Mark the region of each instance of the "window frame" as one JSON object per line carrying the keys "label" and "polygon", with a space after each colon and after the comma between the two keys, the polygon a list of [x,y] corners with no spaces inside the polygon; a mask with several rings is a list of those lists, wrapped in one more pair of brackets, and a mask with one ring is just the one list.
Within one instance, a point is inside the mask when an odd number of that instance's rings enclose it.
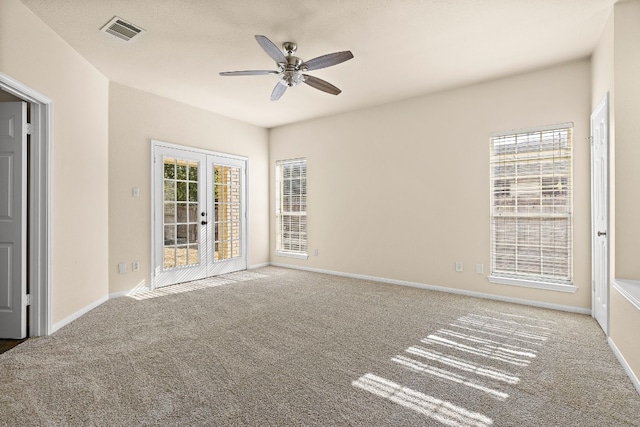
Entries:
{"label": "window frame", "polygon": [[[306,203],[307,195],[307,162],[306,158],[295,158],[297,159],[278,160],[275,164],[275,216],[276,236],[275,255],[277,256],[308,260],[308,246],[307,223],[307,207]],[[304,207],[304,210],[292,211],[285,211],[283,207],[284,192],[284,180],[283,173],[285,167],[291,167],[294,166],[304,166],[304,185],[299,186],[299,192],[295,194],[291,191],[288,196],[300,197],[301,203],[297,206]],[[283,242],[286,238],[283,234],[283,227],[281,222],[284,216],[299,217],[304,217],[303,227],[299,232],[304,234],[304,238],[298,241],[304,246],[304,250],[293,250],[290,248],[283,248]]]}
{"label": "window frame", "polygon": [[[502,132],[490,133],[490,151],[489,155],[490,171],[490,273],[488,280],[492,283],[573,293],[578,289],[573,282],[573,259],[574,255],[573,236],[574,223],[573,200],[574,185],[573,180],[573,166],[574,148],[573,123],[564,123],[555,125],[513,130]],[[495,201],[496,192],[501,189],[493,185],[500,179],[494,176],[496,163],[499,163],[498,157],[494,152],[495,140],[499,138],[512,137],[528,134],[541,134],[552,131],[564,130],[569,129],[569,142],[568,147],[569,169],[567,175],[569,199],[567,204],[569,223],[567,233],[569,234],[568,241],[568,276],[567,280],[542,277],[543,273],[535,275],[518,272],[516,267],[512,273],[496,272],[496,247],[497,243],[495,224],[496,213],[494,209],[498,206]],[[550,219],[554,217],[552,213],[538,212],[537,217]],[[530,217],[525,214],[518,216],[516,211],[513,218],[525,218]],[[541,196],[545,196],[545,191],[541,183],[539,188]],[[542,174],[532,175],[539,178],[542,184],[545,178]],[[513,164],[525,164],[525,160],[513,160]],[[541,249],[543,245],[541,241],[538,245]],[[558,178],[562,181],[562,174]],[[519,177],[517,171],[515,177]]]}

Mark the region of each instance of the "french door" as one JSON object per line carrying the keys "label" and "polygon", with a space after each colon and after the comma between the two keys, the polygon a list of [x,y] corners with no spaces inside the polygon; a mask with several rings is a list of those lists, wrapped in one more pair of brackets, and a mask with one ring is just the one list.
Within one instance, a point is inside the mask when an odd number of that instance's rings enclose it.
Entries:
{"label": "french door", "polygon": [[152,288],[179,283],[246,269],[247,265],[246,248],[246,159],[165,144],[153,140],[153,216],[153,267]]}

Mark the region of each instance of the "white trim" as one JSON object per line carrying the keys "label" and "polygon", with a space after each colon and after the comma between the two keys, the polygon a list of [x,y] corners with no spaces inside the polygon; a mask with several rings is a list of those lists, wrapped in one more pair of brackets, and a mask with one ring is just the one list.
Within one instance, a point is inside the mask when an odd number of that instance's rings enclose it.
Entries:
{"label": "white trim", "polygon": [[247,270],[249,270],[261,268],[266,267],[272,264],[268,263],[270,262],[266,262],[264,263],[252,265],[249,265],[247,268]]}
{"label": "white trim", "polygon": [[154,150],[156,146],[160,146],[175,149],[209,155],[243,161],[247,161],[249,159],[247,157],[243,156],[226,153],[223,153],[195,147],[166,142],[154,139],[151,139],[152,150],[151,151],[153,157]]}
{"label": "white trim", "polygon": [[578,287],[572,284],[564,284],[548,282],[539,282],[527,280],[503,277],[495,276],[487,276],[489,282],[498,284],[532,288],[556,291],[570,293],[574,293],[577,291]]}
{"label": "white trim", "polygon": [[618,360],[624,369],[629,378],[636,389],[636,390],[640,395],[640,381],[631,368],[624,357],[615,344],[609,336],[608,343],[611,349]]}
{"label": "white trim", "polygon": [[519,134],[523,134],[535,132],[541,132],[562,129],[569,128],[573,128],[574,124],[573,122],[567,122],[569,123],[564,123],[553,125],[525,128],[510,130],[501,131],[489,133],[491,138],[510,135]]}
{"label": "white trim", "polygon": [[107,295],[92,303],[78,311],[70,315],[58,322],[53,325],[51,333],[53,333],[92,310],[107,301],[110,297]]}
{"label": "white trim", "polygon": [[306,165],[307,159],[306,157],[301,157],[299,158],[293,158],[281,160],[277,160],[275,161],[276,165],[283,165],[294,164],[302,162],[304,162]]}
{"label": "white trim", "polygon": [[509,297],[451,288],[446,287],[399,280],[363,275],[326,270],[272,262],[270,265],[280,267],[307,271],[371,281],[412,287],[479,298],[518,304],[581,314],[591,314],[591,309],[585,308],[562,305]]}
{"label": "white trim", "polygon": [[308,259],[308,254],[306,253],[289,252],[276,250],[275,252],[275,256],[281,257],[285,257],[305,260]]}
{"label": "white trim", "polygon": [[122,292],[117,292],[109,294],[108,296],[108,300],[114,299],[126,296],[130,294],[132,292],[130,291],[120,291]]}
{"label": "white trim", "polygon": [[29,102],[33,102],[43,104],[50,104],[54,101],[39,92],[34,90],[27,86],[15,80],[9,76],[1,72],[0,73],[0,88],[5,91],[8,92],[17,97],[25,100]]}
{"label": "white trim", "polygon": [[29,193],[31,208],[29,220],[31,229],[29,241],[30,288],[31,302],[29,336],[44,336],[52,333],[52,282],[51,247],[52,237],[51,226],[52,222],[51,212],[52,164],[52,100],[27,86],[0,72],[0,89],[9,93],[31,104],[31,122],[34,126],[35,131],[32,135],[33,148],[30,163],[30,186]]}
{"label": "white trim", "polygon": [[640,311],[640,281],[636,281],[616,278],[612,282],[613,287],[624,297],[633,305]]}
{"label": "white trim", "polygon": [[147,292],[152,291],[150,287],[143,286],[145,287],[136,287],[128,291],[123,291],[112,293],[108,295],[108,300],[115,299],[127,296],[130,296],[137,293],[142,292]]}

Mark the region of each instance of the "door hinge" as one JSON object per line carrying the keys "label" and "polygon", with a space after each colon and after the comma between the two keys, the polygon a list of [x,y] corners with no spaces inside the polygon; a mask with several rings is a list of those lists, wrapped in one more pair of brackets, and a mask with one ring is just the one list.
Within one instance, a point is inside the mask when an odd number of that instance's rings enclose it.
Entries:
{"label": "door hinge", "polygon": [[26,123],[25,127],[25,131],[27,135],[31,135],[33,131],[33,125],[30,123]]}
{"label": "door hinge", "polygon": [[595,291],[596,285],[595,280],[592,280],[592,291],[596,292]]}
{"label": "door hinge", "polygon": [[25,306],[30,306],[32,302],[31,301],[31,296],[30,294],[26,294],[25,302]]}

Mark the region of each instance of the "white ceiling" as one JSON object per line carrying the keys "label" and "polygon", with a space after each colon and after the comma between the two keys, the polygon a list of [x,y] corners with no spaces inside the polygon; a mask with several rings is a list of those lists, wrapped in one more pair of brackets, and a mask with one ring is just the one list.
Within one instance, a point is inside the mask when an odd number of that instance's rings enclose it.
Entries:
{"label": "white ceiling", "polygon": [[[21,0],[29,8],[100,71],[111,80],[234,118],[268,128],[303,120],[347,111],[504,76],[589,56],[598,40],[614,0]],[[336,97],[303,85],[289,89],[279,101],[273,102],[268,99],[277,81],[277,76],[224,77],[217,75],[221,71],[260,69],[275,69],[275,64],[255,41],[254,35],[266,35],[278,46],[287,40],[298,43],[297,56],[305,60],[336,51],[351,50],[356,58],[334,67],[308,72],[339,87],[343,92]],[[114,15],[146,29],[145,33],[128,43],[99,31]]]}

